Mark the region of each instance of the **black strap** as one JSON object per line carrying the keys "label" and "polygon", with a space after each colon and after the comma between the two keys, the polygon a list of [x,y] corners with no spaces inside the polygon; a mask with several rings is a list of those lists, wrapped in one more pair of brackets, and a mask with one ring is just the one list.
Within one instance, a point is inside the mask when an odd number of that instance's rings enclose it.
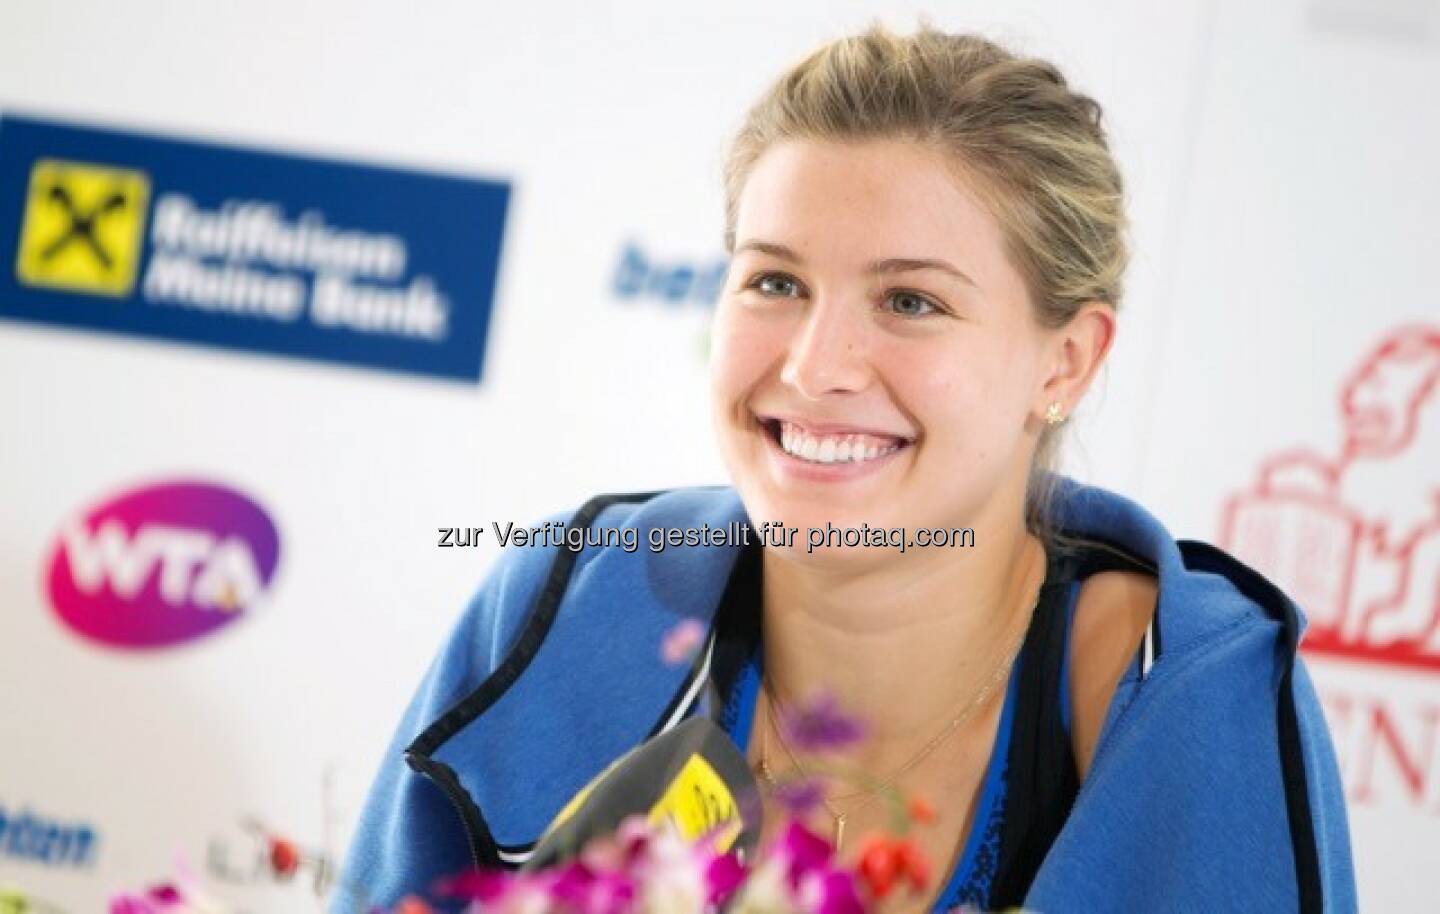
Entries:
{"label": "black strap", "polygon": [[716,611],[715,622],[715,643],[710,673],[715,701],[714,712],[727,729],[735,722],[724,717],[731,708],[730,698],[734,693],[744,668],[759,647],[761,636],[761,615],[763,567],[762,544],[758,537],[753,537],[741,548]]}
{"label": "black strap", "polygon": [[1019,906],[1055,838],[1068,816],[1080,786],[1072,746],[1061,716],[1062,669],[1065,654],[1067,601],[1078,565],[1071,557],[1053,556],[1019,659],[1019,679],[1007,757],[1005,810],[996,873],[990,888],[988,908],[1000,909]]}
{"label": "black strap", "polygon": [[1067,642],[1067,615],[1073,589],[1093,574],[1103,571],[1123,570],[1154,574],[1154,567],[1120,547],[1107,542],[1071,540],[1067,548],[1052,552],[1036,612],[1020,655],[1021,666],[1008,755],[1006,802],[997,870],[990,891],[988,907],[998,909],[1021,906],[1035,876],[1069,815],[1080,786],[1071,735],[1062,718],[1060,697],[1069,686],[1064,677]]}

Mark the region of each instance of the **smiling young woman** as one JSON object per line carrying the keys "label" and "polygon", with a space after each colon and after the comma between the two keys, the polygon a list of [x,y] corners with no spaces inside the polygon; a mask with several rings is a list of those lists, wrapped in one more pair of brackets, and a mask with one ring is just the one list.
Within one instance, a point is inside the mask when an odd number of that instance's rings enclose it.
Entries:
{"label": "smiling young woman", "polygon": [[[808,538],[642,555],[606,548],[506,553],[466,613],[400,726],[392,756],[373,789],[350,860],[382,901],[466,861],[518,863],[568,796],[623,750],[695,713],[716,718],[766,782],[777,769],[817,764],[775,724],[785,705],[825,692],[867,723],[867,737],[851,761],[877,781],[929,799],[936,814],[917,839],[938,872],[924,907],[1028,905],[1042,910],[1256,909],[1348,910],[1355,905],[1348,836],[1333,749],[1296,644],[1304,621],[1295,605],[1256,573],[1212,546],[1174,539],[1151,513],[1123,496],[1057,474],[1060,433],[1114,344],[1127,254],[1122,179],[1108,149],[1100,108],[1045,61],[1017,56],[978,36],[876,29],[822,47],[781,77],[749,113],[727,160],[725,240],[733,257],[712,330],[712,408],[717,441],[733,485],[601,498],[566,516],[575,525],[657,528],[769,522],[792,528],[972,529],[967,548],[811,545]],[[887,821],[873,789],[828,797],[822,816],[844,857]],[[693,668],[666,671],[653,659],[659,636],[680,619],[702,619],[709,634]],[[773,837],[783,811],[767,796],[763,842]]]}

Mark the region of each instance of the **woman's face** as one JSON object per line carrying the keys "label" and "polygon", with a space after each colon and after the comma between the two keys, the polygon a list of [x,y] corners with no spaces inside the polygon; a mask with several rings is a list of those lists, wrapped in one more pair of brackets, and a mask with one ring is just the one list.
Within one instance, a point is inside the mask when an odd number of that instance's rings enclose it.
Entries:
{"label": "woman's face", "polygon": [[917,144],[889,140],[847,144],[795,141],[774,145],[758,159],[738,201],[735,251],[712,333],[712,408],[722,455],[754,524],[775,521],[799,529],[794,547],[804,553],[808,528],[876,526],[894,528],[974,526],[978,544],[988,520],[1018,513],[1047,391],[1047,335],[1034,321],[1023,280],[1004,255],[1000,227],[939,154]]}

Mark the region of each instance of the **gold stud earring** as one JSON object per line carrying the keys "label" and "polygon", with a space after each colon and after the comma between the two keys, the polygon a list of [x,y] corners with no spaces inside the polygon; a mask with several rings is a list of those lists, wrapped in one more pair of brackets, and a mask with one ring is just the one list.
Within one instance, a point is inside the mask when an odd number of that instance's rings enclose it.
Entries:
{"label": "gold stud earring", "polygon": [[1059,401],[1050,403],[1046,411],[1045,417],[1046,423],[1052,426],[1058,425],[1065,421],[1065,417],[1061,413],[1061,405]]}

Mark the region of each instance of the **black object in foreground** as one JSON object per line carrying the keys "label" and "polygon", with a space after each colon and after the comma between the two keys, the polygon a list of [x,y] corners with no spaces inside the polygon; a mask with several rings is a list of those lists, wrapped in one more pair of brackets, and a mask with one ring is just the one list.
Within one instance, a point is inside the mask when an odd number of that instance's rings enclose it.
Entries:
{"label": "black object in foreground", "polygon": [[715,830],[717,850],[740,849],[747,857],[753,853],[760,837],[761,813],[756,783],[746,760],[726,733],[705,717],[693,717],[625,753],[588,783],[559,813],[537,843],[534,854],[521,870],[532,871],[562,863],[577,854],[590,839],[614,832],[623,820],[639,813],[654,823],[668,818],[684,838],[692,840]]}

